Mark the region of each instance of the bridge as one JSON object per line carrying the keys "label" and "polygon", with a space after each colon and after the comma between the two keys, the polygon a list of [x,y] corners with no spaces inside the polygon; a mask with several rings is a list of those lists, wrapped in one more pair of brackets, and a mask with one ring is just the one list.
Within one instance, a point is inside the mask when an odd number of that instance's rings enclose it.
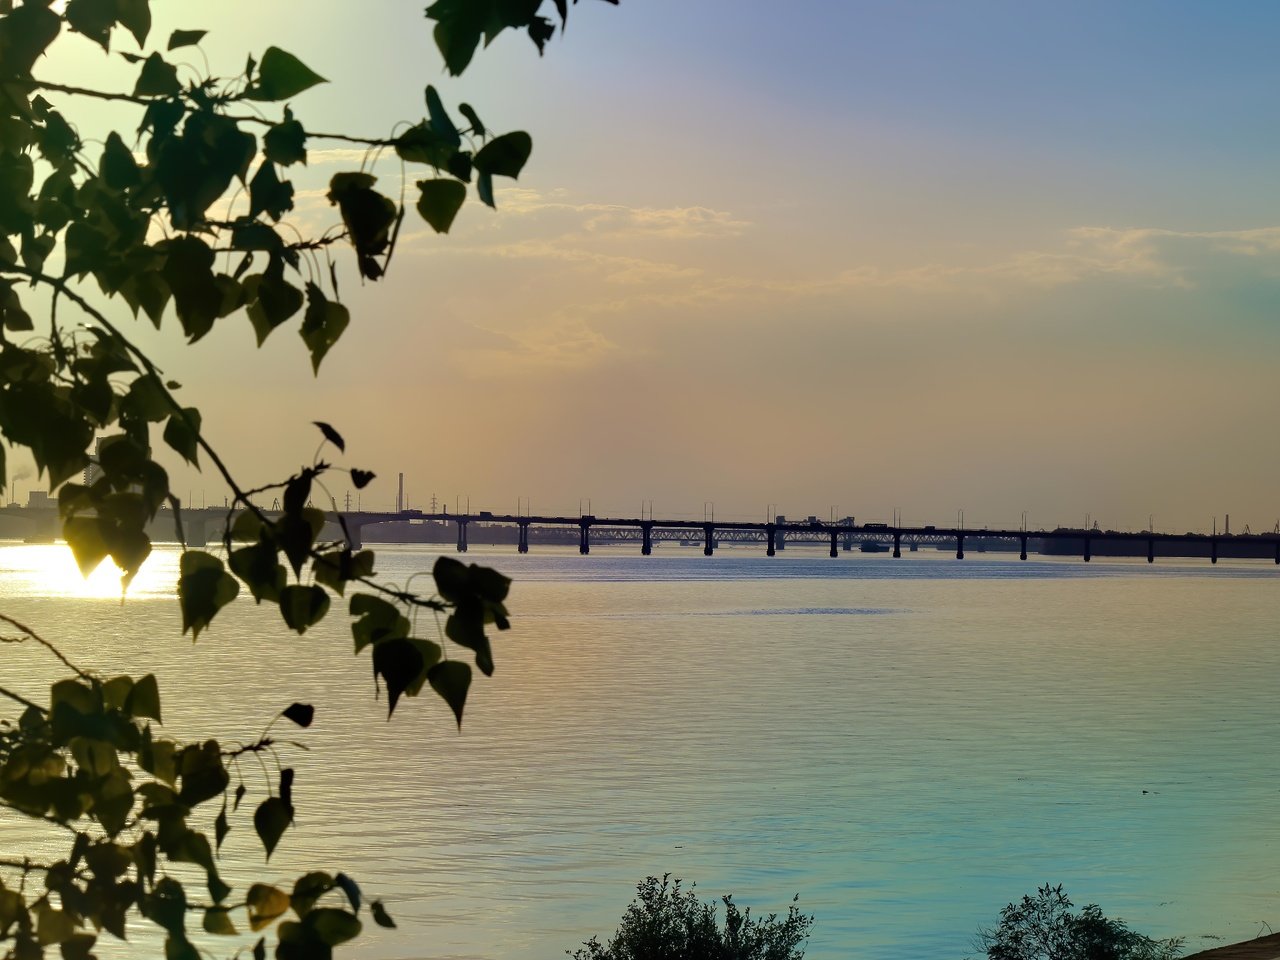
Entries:
{"label": "bridge", "polygon": [[[458,552],[467,552],[472,526],[490,532],[501,528],[511,534],[519,553],[529,553],[530,542],[577,543],[580,555],[589,555],[592,544],[639,543],[641,555],[650,555],[656,542],[700,543],[709,558],[721,544],[762,544],[770,557],[790,544],[823,544],[832,558],[856,548],[864,552],[886,552],[899,559],[904,547],[913,552],[923,546],[955,550],[956,559],[964,559],[966,543],[973,549],[1017,549],[1020,559],[1027,560],[1029,545],[1053,555],[1077,555],[1088,561],[1107,544],[1122,545],[1126,555],[1140,555],[1144,545],[1148,563],[1160,555],[1207,555],[1213,564],[1223,556],[1267,557],[1280,566],[1280,531],[1266,534],[1186,534],[1059,528],[1053,530],[1003,529],[894,525],[879,523],[856,524],[851,516],[831,523],[815,518],[792,522],[781,516],[771,521],[723,521],[707,520],[496,514],[484,510],[473,514],[424,513],[418,510],[325,512],[328,540],[345,539],[352,549],[362,548],[364,528],[387,523],[431,524],[434,537],[427,542],[452,542]],[[218,540],[228,520],[226,508],[182,509],[182,525],[188,546],[204,546],[213,532]],[[32,521],[32,540],[52,541],[58,530],[56,507],[7,507],[0,515]],[[149,531],[155,541],[178,540],[171,511],[161,510]],[[280,515],[275,511],[264,511],[269,520]]]}

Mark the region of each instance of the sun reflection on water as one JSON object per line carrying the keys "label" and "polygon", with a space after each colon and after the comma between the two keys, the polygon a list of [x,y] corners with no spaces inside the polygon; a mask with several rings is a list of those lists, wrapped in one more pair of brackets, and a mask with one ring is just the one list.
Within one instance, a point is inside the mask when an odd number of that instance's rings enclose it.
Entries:
{"label": "sun reflection on water", "polygon": [[[63,542],[51,544],[31,544],[7,546],[0,554],[0,597],[42,597],[66,599],[112,599],[122,597],[122,571],[108,558],[87,576],[81,572],[69,547]],[[132,599],[171,596],[178,577],[178,551],[160,549],[153,552],[129,586],[126,594]]]}

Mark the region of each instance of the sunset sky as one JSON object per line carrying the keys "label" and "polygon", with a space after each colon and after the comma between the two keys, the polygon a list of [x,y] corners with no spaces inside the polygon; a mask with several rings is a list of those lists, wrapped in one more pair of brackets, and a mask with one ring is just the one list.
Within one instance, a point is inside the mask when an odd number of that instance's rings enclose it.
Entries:
{"label": "sunset sky", "polygon": [[[419,2],[283,4],[157,2],[156,39],[174,27],[211,29],[203,48],[215,73],[238,73],[246,52],[284,46],[333,82],[297,97],[292,108],[309,128],[377,135],[424,116],[423,86],[435,82],[448,105],[468,100],[492,128],[530,130],[535,152],[519,183],[499,192],[497,213],[469,202],[449,237],[437,237],[411,212],[388,278],[364,287],[344,268],[344,293],[354,324],[314,380],[294,322],[255,352],[249,322],[234,317],[193,350],[178,349],[176,324],[153,344],[204,416],[207,434],[250,485],[278,477],[310,459],[317,438],[309,420],[328,420],[348,437],[348,463],[379,473],[362,505],[389,508],[401,470],[412,507],[469,498],[473,510],[512,511],[527,496],[535,513],[574,513],[587,497],[597,515],[634,515],[651,499],[658,517],[701,516],[705,501],[724,519],[820,514],[947,524],[963,508],[968,526],[1081,524],[1087,512],[1104,527],[1208,530],[1214,516],[1268,531],[1280,516],[1277,361],[1280,357],[1280,125],[1276,118],[1278,6],[1189,2],[756,2],[752,0],[583,0],[542,59],[525,37],[502,37],[457,81],[445,76]],[[337,220],[322,194],[330,174],[359,165],[361,154],[316,142],[294,221],[306,232]],[[76,37],[36,75],[126,87],[131,73]],[[175,467],[178,487],[220,504],[223,486]],[[388,193],[399,194],[400,164],[386,157],[374,169]],[[137,125],[133,115],[97,112],[99,122]]]}

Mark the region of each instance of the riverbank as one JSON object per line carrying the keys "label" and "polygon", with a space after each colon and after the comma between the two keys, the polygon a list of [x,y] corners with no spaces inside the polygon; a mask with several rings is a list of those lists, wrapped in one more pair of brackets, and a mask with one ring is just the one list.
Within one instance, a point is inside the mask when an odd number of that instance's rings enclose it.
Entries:
{"label": "riverbank", "polygon": [[1273,934],[1236,944],[1220,947],[1190,955],[1182,960],[1280,960],[1280,934]]}

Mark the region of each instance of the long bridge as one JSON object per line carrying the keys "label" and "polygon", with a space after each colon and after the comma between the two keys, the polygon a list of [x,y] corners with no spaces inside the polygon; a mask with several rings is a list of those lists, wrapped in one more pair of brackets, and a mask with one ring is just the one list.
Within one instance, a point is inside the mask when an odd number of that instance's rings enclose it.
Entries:
{"label": "long bridge", "polygon": [[[345,539],[353,549],[362,547],[365,528],[390,523],[432,528],[425,542],[454,543],[458,552],[467,552],[472,528],[492,535],[498,529],[513,540],[519,553],[528,553],[532,542],[577,544],[580,554],[588,555],[593,544],[639,543],[641,555],[650,555],[656,542],[701,543],[704,556],[711,556],[721,544],[763,544],[769,557],[791,544],[824,544],[832,557],[855,549],[900,557],[904,548],[913,552],[924,546],[954,550],[957,559],[964,559],[966,544],[980,552],[990,549],[1016,550],[1024,561],[1032,544],[1042,553],[1080,556],[1087,562],[1096,554],[1139,556],[1144,545],[1148,563],[1161,556],[1207,556],[1215,564],[1221,556],[1270,558],[1280,565],[1280,531],[1264,534],[1207,534],[1060,528],[1052,530],[1004,529],[896,525],[880,523],[856,524],[853,517],[828,522],[812,517],[795,522],[780,515],[771,521],[725,521],[636,517],[608,518],[591,515],[569,516],[496,514],[488,511],[459,514],[400,511],[326,511],[329,539]],[[188,545],[203,546],[226,527],[227,508],[182,509],[183,528]],[[0,516],[28,520],[33,524],[29,539],[51,541],[58,530],[55,507],[10,507],[0,510]],[[171,513],[163,509],[154,523],[151,535],[157,540],[177,539]],[[268,519],[279,514],[266,510]]]}

